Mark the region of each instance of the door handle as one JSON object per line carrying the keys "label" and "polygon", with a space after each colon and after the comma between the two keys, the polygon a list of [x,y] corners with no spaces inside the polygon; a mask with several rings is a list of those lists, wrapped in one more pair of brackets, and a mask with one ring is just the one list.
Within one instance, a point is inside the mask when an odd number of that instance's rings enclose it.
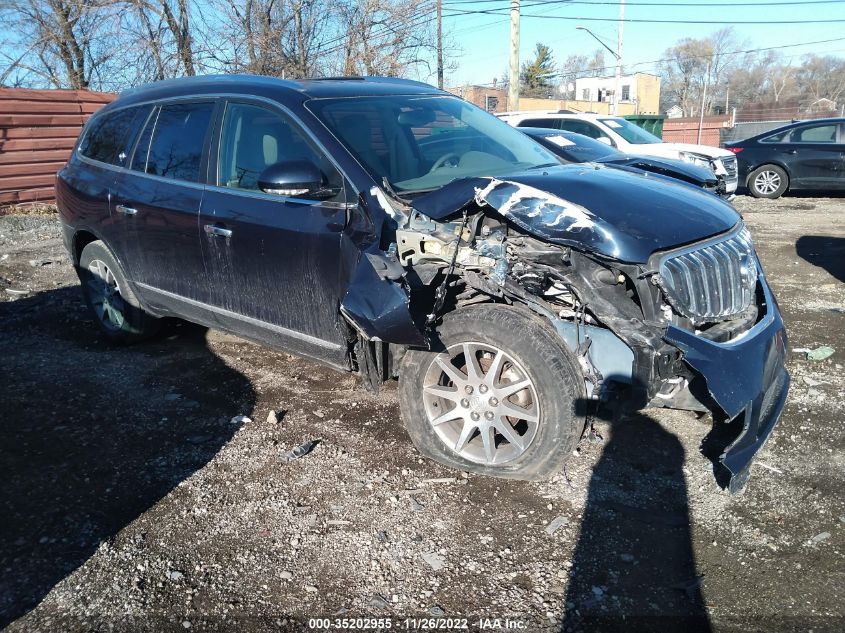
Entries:
{"label": "door handle", "polygon": [[115,208],[117,212],[122,213],[126,215],[133,216],[137,214],[137,209],[120,204],[118,204]]}
{"label": "door handle", "polygon": [[204,227],[206,234],[214,236],[226,237],[227,238],[232,236],[232,230],[224,228],[218,225],[206,224]]}
{"label": "door handle", "polygon": [[793,155],[798,154],[798,150],[792,149],[790,150],[785,150],[785,153]]}

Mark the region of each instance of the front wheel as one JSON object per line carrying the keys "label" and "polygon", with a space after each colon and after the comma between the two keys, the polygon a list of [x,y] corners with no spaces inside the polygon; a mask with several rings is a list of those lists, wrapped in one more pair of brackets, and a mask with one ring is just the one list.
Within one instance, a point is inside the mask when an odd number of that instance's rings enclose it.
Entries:
{"label": "front wheel", "polygon": [[776,199],[785,193],[788,187],[788,175],[782,168],[775,165],[765,165],[756,169],[749,175],[748,182],[748,189],[752,196],[759,198]]}
{"label": "front wheel", "polygon": [[583,378],[571,353],[547,323],[532,313],[508,306],[486,305],[457,310],[445,316],[437,334],[436,351],[408,350],[400,367],[400,403],[407,430],[416,447],[424,454],[451,467],[488,475],[524,479],[546,478],[560,469],[580,439],[585,421],[586,397]]}

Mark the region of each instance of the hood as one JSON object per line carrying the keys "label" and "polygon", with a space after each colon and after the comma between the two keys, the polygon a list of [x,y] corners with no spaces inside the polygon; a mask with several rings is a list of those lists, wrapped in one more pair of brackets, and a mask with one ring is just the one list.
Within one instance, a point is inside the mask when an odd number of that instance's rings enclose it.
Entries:
{"label": "hood", "polygon": [[605,164],[627,166],[682,179],[700,186],[710,183],[715,184],[718,180],[711,170],[680,160],[649,156],[627,155],[609,157],[596,161]]}
{"label": "hood", "polygon": [[638,154],[653,156],[659,156],[667,158],[677,159],[680,152],[686,152],[698,154],[712,158],[731,156],[732,153],[723,149],[705,145],[685,143],[654,143],[636,145]]}
{"label": "hood", "polygon": [[413,201],[413,208],[432,219],[441,220],[457,213],[472,202],[490,207],[525,231],[547,241],[590,251],[625,262],[644,263],[652,253],[698,241],[729,230],[740,220],[740,216],[730,205],[709,193],[692,188],[681,182],[609,168],[596,164],[581,164],[556,167],[541,171],[527,171],[500,177],[481,177],[460,179]]}

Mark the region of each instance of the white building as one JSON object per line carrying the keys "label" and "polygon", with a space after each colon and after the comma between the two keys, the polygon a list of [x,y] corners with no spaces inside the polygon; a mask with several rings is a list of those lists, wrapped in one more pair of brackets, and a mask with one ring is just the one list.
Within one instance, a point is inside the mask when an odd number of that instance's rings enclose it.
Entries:
{"label": "white building", "polygon": [[[644,73],[636,73],[629,75],[623,75],[620,79],[620,97],[618,103],[623,104],[631,104],[635,106],[635,112],[639,114],[657,114],[659,106],[660,79],[655,75]],[[603,103],[612,103],[616,80],[614,75],[607,77],[588,77],[575,79],[575,99],[581,101]]]}

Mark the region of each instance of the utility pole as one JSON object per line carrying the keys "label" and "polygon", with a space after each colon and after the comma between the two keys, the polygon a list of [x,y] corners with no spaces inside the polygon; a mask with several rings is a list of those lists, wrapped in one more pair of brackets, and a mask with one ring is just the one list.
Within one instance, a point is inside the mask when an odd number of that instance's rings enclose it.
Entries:
{"label": "utility pole", "polygon": [[709,62],[708,62],[704,86],[703,86],[701,107],[698,130],[697,144],[701,144],[703,122],[707,90],[710,78],[711,66]]}
{"label": "utility pole", "polygon": [[442,0],[437,0],[436,7],[436,19],[437,41],[437,67],[438,87],[441,91],[444,86],[443,52],[442,37]]}
{"label": "utility pole", "polygon": [[620,9],[617,36],[616,67],[615,72],[615,83],[612,115],[618,115],[618,105],[621,95],[621,80],[623,39],[624,23],[624,0],[620,0]]}
{"label": "utility pole", "polygon": [[511,0],[510,46],[509,79],[508,102],[508,110],[514,111],[519,109],[519,57],[520,35],[520,0]]}

